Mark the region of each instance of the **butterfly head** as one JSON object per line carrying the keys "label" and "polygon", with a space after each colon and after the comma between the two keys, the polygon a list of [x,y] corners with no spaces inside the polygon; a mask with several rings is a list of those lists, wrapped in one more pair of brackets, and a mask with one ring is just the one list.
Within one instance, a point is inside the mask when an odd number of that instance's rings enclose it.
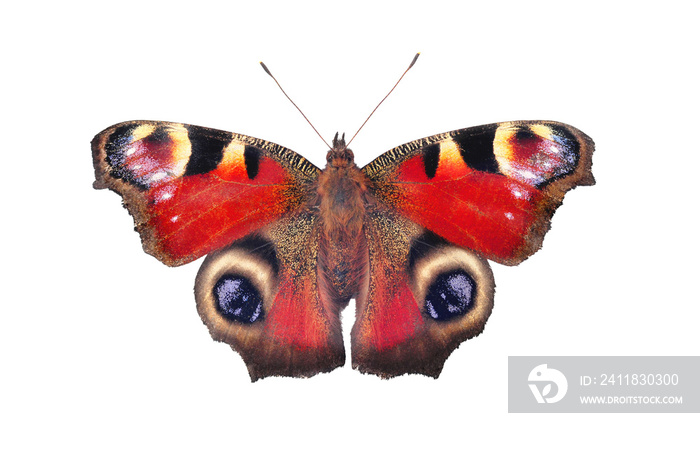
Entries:
{"label": "butterfly head", "polygon": [[344,133],[339,140],[337,132],[333,140],[333,147],[327,152],[327,162],[329,166],[337,168],[348,167],[354,165],[354,156],[353,152],[347,148]]}

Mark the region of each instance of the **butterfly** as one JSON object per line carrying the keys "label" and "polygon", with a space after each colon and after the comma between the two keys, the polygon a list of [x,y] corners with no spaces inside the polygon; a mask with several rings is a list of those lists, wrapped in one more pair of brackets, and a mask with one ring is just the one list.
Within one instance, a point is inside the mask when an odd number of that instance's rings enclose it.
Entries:
{"label": "butterfly", "polygon": [[591,164],[594,142],[573,126],[551,121],[510,121],[462,129],[419,139],[391,149],[360,169],[343,137],[334,136],[323,171],[286,147],[249,136],[185,124],[156,121],[127,121],[107,128],[93,139],[92,148],[96,179],[94,187],[117,191],[134,219],[145,251],[170,267],[185,264],[206,255],[195,281],[196,309],[215,340],[227,343],[244,359],[252,381],[272,375],[308,377],[346,364],[339,314],[353,297],[356,301],[356,320],[351,332],[352,367],[386,378],[409,373],[438,377],[448,356],[460,343],[481,333],[492,310],[495,282],[486,258],[505,265],[517,265],[539,249],[553,214],[567,191],[578,185],[594,185]]}

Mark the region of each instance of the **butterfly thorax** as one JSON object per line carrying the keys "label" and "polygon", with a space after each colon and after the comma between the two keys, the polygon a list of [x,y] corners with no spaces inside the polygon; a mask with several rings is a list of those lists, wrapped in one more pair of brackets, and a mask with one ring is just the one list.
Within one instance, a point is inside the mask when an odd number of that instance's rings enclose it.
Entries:
{"label": "butterfly thorax", "polygon": [[317,191],[319,212],[323,230],[319,252],[319,262],[320,278],[334,294],[334,302],[343,304],[355,294],[365,263],[367,249],[362,230],[368,196],[368,186],[367,177],[354,162],[354,155],[345,145],[344,139],[338,140],[336,135],[333,148],[327,153],[327,165],[319,177]]}
{"label": "butterfly thorax", "polygon": [[327,166],[319,177],[317,190],[319,201],[319,208],[325,234],[328,238],[350,244],[360,234],[364,217],[368,183],[367,178],[355,163],[353,152],[346,146],[344,138],[338,139],[337,133],[333,141],[333,147],[327,154]]}

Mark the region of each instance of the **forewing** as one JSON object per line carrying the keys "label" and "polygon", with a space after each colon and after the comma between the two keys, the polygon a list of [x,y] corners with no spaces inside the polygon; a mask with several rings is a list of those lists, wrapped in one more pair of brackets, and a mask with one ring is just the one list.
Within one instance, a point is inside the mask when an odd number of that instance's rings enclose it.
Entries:
{"label": "forewing", "polygon": [[181,265],[227,245],[259,228],[300,207],[309,197],[308,188],[317,178],[320,170],[294,152],[276,144],[242,135],[201,127],[158,121],[131,121],[112,126],[95,136],[92,145],[96,179],[95,188],[110,188],[121,195],[127,208],[134,218],[136,228],[141,236],[145,251],[168,265]]}
{"label": "forewing", "polygon": [[471,249],[492,260],[510,265],[519,263],[538,250],[549,227],[551,218],[567,191],[578,185],[592,185],[591,161],[594,145],[590,138],[572,126],[550,121],[514,121],[463,129],[418,140],[400,146],[382,155],[362,169],[372,182],[372,192],[380,203],[396,210],[406,217],[455,244]]}

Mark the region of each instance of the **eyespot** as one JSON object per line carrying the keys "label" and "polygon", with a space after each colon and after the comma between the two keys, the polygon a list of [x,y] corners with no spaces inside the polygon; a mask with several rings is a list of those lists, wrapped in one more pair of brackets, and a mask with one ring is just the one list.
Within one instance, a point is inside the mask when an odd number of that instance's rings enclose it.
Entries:
{"label": "eyespot", "polygon": [[426,319],[430,321],[431,329],[453,337],[463,339],[470,338],[482,331],[493,307],[493,296],[495,285],[492,272],[487,262],[475,253],[449,244],[432,233],[427,232],[413,242],[409,262],[413,280],[413,293]]}
{"label": "eyespot", "polygon": [[250,324],[261,318],[263,310],[261,295],[249,280],[241,276],[227,274],[219,278],[213,288],[213,294],[217,310],[227,319],[245,324]]}
{"label": "eyespot", "polygon": [[259,338],[278,289],[278,264],[276,252],[270,240],[260,235],[254,234],[222,250],[209,254],[200,268],[195,284],[195,297],[199,314],[215,340],[225,342],[237,348],[245,342],[255,343],[255,339]]}
{"label": "eyespot", "polygon": [[473,278],[463,269],[459,269],[438,275],[428,289],[426,294],[424,310],[431,317],[437,321],[448,321],[463,316],[473,307],[476,288],[476,284]]}

